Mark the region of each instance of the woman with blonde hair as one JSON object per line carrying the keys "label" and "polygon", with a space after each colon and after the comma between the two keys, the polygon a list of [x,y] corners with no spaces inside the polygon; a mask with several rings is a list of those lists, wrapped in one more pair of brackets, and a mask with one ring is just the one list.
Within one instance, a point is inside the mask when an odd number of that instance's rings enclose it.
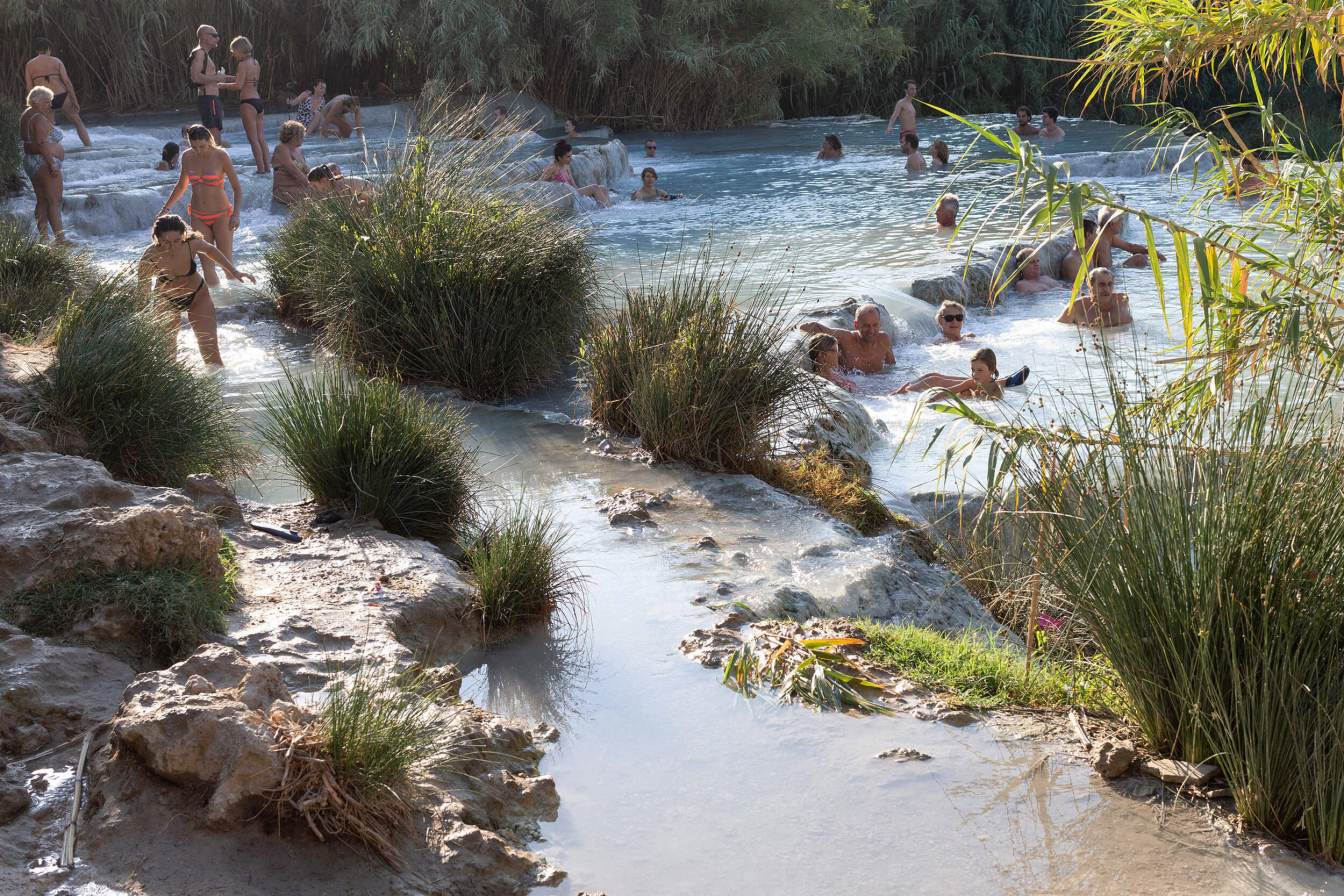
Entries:
{"label": "woman with blonde hair", "polygon": [[224,253],[190,229],[182,218],[174,214],[160,215],[153,224],[150,246],[145,249],[138,264],[138,273],[142,282],[150,282],[158,308],[171,318],[174,333],[179,325],[181,313],[185,311],[196,338],[202,359],[207,365],[222,366],[218,343],[214,305],[205,278],[198,270],[198,262],[219,264],[232,279],[254,281],[253,277],[236,269]]}
{"label": "woman with blonde hair", "polygon": [[249,39],[239,35],[230,42],[230,51],[237,63],[234,80],[220,85],[222,88],[239,90],[241,119],[254,157],[257,174],[270,173],[269,153],[264,137],[264,108],[258,89],[261,68],[259,63],[252,55],[253,47]]}
{"label": "woman with blonde hair", "polygon": [[[193,227],[227,259],[231,261],[233,233],[239,226],[244,193],[228,153],[217,144],[207,126],[197,124],[187,129],[190,148],[181,153],[179,178],[167,201],[163,204],[156,218],[167,214],[191,186],[191,194],[187,207],[188,217]],[[203,260],[205,281],[211,286],[220,285],[212,258],[207,255]],[[232,202],[224,188],[226,178],[232,187]]]}
{"label": "woman with blonde hair", "polygon": [[27,94],[26,107],[19,120],[19,132],[22,145],[22,167],[32,183],[36,197],[35,216],[39,238],[46,241],[49,228],[57,243],[67,243],[61,213],[63,193],[63,163],[66,155],[62,146],[63,132],[54,125],[51,115],[53,91],[43,86],[34,86]]}
{"label": "woman with blonde hair", "polygon": [[306,129],[302,123],[290,119],[282,125],[279,132],[279,139],[272,156],[273,187],[272,200],[282,206],[288,207],[311,191],[307,175],[308,167],[302,150]]}

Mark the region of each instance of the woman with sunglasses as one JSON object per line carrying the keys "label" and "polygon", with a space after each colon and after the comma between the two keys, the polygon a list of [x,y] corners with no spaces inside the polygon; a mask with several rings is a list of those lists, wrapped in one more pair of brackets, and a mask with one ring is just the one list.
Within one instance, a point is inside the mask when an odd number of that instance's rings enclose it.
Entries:
{"label": "woman with sunglasses", "polygon": [[935,320],[940,330],[942,339],[951,342],[958,342],[967,338],[974,338],[975,334],[963,332],[963,327],[966,317],[965,307],[960,303],[949,300],[943,302],[935,313]]}

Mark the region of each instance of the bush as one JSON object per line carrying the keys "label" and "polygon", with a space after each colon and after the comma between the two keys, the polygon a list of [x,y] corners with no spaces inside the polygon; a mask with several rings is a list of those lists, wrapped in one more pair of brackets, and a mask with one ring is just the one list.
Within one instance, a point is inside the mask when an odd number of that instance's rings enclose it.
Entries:
{"label": "bush", "polygon": [[[92,267],[85,257],[65,246],[41,243],[15,220],[0,215],[0,332],[21,339],[29,339],[39,334],[55,317],[73,296],[92,287],[97,282]],[[2,182],[5,160],[0,153],[0,182]]]}
{"label": "bush", "polygon": [[486,640],[507,634],[530,623],[550,621],[556,614],[574,610],[582,599],[583,577],[573,570],[564,553],[569,534],[557,521],[553,513],[529,507],[520,502],[488,525],[467,548],[466,563],[477,581],[477,610]]}
{"label": "bush", "polygon": [[914,626],[862,621],[856,624],[868,643],[865,658],[871,663],[906,678],[947,693],[971,708],[1020,707],[1062,708],[1081,705],[1093,712],[1115,714],[1126,707],[1124,693],[1113,671],[1102,662],[1036,658],[1028,678],[1023,651],[970,633],[954,636]]}
{"label": "bush", "polygon": [[392,380],[368,380],[338,371],[319,372],[306,382],[287,373],[286,383],[268,391],[262,401],[267,415],[259,427],[260,437],[275,449],[315,499],[343,507],[356,515],[373,517],[391,532],[437,540],[451,539],[472,517],[476,479],[474,455],[464,444],[465,420],[460,413],[403,390]]}
{"label": "bush", "polygon": [[[1340,559],[1344,554],[1344,521],[1334,497],[1344,492],[1344,429],[1322,409],[1326,402],[1308,377],[1291,382],[1277,373],[1257,382],[1256,392],[1193,417],[1162,415],[1154,406],[1129,407],[1118,385],[1113,388],[1121,408],[1105,440],[1026,452],[1016,467],[1039,504],[1029,520],[1041,528],[1044,572],[1069,598],[1124,682],[1145,735],[1156,748],[1192,761],[1216,760],[1229,783],[1240,814],[1282,838],[1304,842],[1313,853],[1344,860],[1344,679],[1338,668],[1344,649],[1344,616],[1340,602]],[[1291,365],[1267,363],[1265,370],[1292,370]]]}
{"label": "bush", "polygon": [[131,281],[112,278],[97,285],[89,294],[71,302],[56,321],[54,358],[50,367],[34,382],[31,412],[34,424],[49,433],[57,450],[86,455],[103,463],[117,477],[144,484],[178,486],[191,473],[205,472],[228,477],[240,472],[252,454],[234,422],[234,414],[213,378],[202,376],[176,356],[176,326],[144,308],[146,298]]}
{"label": "bush", "polygon": [[183,658],[224,628],[224,616],[233,604],[237,572],[236,553],[232,542],[225,538],[220,554],[224,575],[191,567],[168,567],[85,573],[47,586],[14,594],[0,600],[0,614],[28,631],[41,636],[61,635],[99,610],[111,609],[129,613],[139,629],[144,658],[164,667]]}
{"label": "bush", "polygon": [[594,265],[583,230],[574,221],[499,192],[504,149],[498,136],[478,141],[454,141],[449,150],[435,147],[473,117],[469,113],[432,125],[429,135],[410,144],[365,210],[341,201],[308,201],[296,210],[266,254],[266,265],[287,307],[318,325],[321,343],[338,356],[374,374],[451,386],[474,400],[498,400],[521,394],[554,378],[569,361],[594,308]]}
{"label": "bush", "polygon": [[769,461],[764,467],[762,478],[776,487],[811,500],[828,513],[852,526],[864,535],[874,535],[893,524],[897,520],[875,491],[864,486],[855,475],[822,448],[804,456]]}
{"label": "bush", "polygon": [[637,437],[656,460],[682,461],[708,471],[754,472],[759,469],[790,417],[801,413],[814,389],[788,354],[778,349],[791,328],[768,285],[748,295],[739,295],[742,285],[726,268],[711,270],[703,253],[694,262],[657,275],[653,283],[628,291],[625,304],[582,345],[580,360],[593,418],[614,432]]}

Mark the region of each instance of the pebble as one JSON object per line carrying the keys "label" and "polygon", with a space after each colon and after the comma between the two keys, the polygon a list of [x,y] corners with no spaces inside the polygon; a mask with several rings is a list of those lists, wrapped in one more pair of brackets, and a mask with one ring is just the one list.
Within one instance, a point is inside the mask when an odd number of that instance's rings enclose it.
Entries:
{"label": "pebble", "polygon": [[884,751],[875,756],[879,759],[890,759],[897,762],[916,761],[922,761],[931,760],[931,756],[911,748],[900,747]]}

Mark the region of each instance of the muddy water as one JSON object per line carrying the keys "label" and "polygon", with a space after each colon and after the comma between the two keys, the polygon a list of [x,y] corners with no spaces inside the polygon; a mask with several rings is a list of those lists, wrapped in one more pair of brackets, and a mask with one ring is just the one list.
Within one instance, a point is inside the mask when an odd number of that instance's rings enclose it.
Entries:
{"label": "muddy water", "polygon": [[[626,486],[695,492],[694,481],[674,468],[652,469],[584,454],[576,430],[515,412],[477,411],[471,418],[501,482],[551,507],[574,529],[573,553],[590,577],[585,624],[568,639],[536,636],[496,650],[468,677],[465,692],[498,711],[550,722],[564,732],[542,767],[558,781],[562,797],[559,819],[544,828],[543,852],[571,876],[558,892],[604,891],[614,894],[722,894],[1061,893],[1281,894],[1344,893],[1344,882],[1298,859],[1229,847],[1195,808],[1157,809],[1144,798],[1107,787],[1050,743],[1002,740],[984,724],[960,728],[906,718],[857,718],[741,699],[675,648],[682,635],[713,620],[713,614],[690,600],[705,592],[708,568],[694,541],[707,532],[729,550],[794,554],[818,535],[812,518],[762,532],[749,505],[658,513],[658,529],[613,529],[593,506],[594,498]],[[893,763],[874,756],[894,747],[912,747],[934,757],[926,762]]]}

